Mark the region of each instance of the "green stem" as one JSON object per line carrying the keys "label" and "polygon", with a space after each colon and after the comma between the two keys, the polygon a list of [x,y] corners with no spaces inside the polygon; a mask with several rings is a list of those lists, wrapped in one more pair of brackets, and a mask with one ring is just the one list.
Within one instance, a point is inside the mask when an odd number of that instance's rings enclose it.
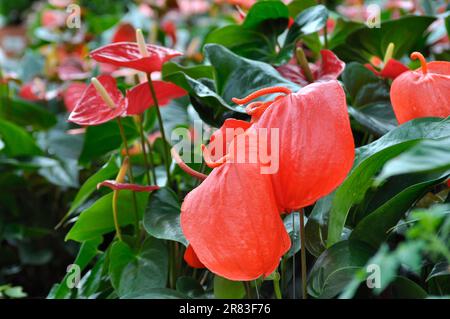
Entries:
{"label": "green stem", "polygon": [[153,155],[152,157],[153,152],[151,143],[150,143],[147,138],[146,141],[145,141],[148,148],[150,154],[149,159],[151,167],[152,175],[155,185],[157,184],[157,179],[154,162],[153,161]]}
{"label": "green stem", "polygon": [[[141,141],[141,145],[144,158],[144,164],[146,169],[146,173],[147,183],[149,186],[151,184],[151,180],[149,170],[150,172],[150,165],[149,165],[147,153],[146,148],[145,137],[143,125],[143,117],[141,116],[139,116],[138,122],[140,134]],[[153,171],[153,164],[151,168]],[[153,182],[156,183],[156,181]]]}
{"label": "green stem", "polygon": [[115,190],[113,193],[113,199],[112,203],[113,213],[114,224],[115,226],[116,234],[120,241],[123,241],[123,237],[122,236],[118,219],[118,210],[117,206],[119,191]]}
{"label": "green stem", "polygon": [[156,95],[155,91],[151,77],[151,74],[147,74],[149,86],[152,96],[154,103],[155,108],[156,106],[156,112],[159,126],[164,146],[164,158],[167,177],[167,184],[171,186],[170,164],[170,150],[167,144],[167,141],[165,132],[163,124],[163,120],[161,114],[158,101]]}
{"label": "green stem", "polygon": [[273,281],[274,288],[275,294],[277,299],[282,299],[282,296],[280,288],[280,276],[278,275],[277,277],[276,275]]}
{"label": "green stem", "polygon": [[300,236],[301,258],[301,265],[302,287],[302,297],[303,299],[307,299],[307,274],[306,255],[305,234],[304,215],[304,211],[302,208],[300,211]]}
{"label": "green stem", "polygon": [[328,47],[328,32],[327,23],[325,23],[324,30],[324,48],[327,49]]}
{"label": "green stem", "polygon": [[[132,168],[131,159],[129,152],[128,143],[125,133],[123,125],[121,120],[120,117],[117,117],[117,121],[119,128],[120,133],[124,146],[126,155],[129,159],[130,160],[129,171],[129,176],[130,182],[134,184],[134,176]],[[136,237],[139,238],[139,219],[137,207],[137,203],[136,196],[135,192],[132,192],[132,196],[134,209],[135,221],[135,227]]]}

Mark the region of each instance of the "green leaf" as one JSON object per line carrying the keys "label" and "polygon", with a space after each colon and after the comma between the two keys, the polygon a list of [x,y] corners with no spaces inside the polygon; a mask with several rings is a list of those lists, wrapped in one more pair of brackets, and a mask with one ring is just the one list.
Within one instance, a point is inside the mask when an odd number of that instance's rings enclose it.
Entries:
{"label": "green leaf", "polygon": [[5,153],[6,155],[10,157],[27,156],[40,155],[42,152],[36,144],[33,138],[29,134],[29,133],[19,126],[17,125],[2,119],[0,119],[0,138],[4,144],[2,149],[0,151]]}
{"label": "green leaf", "polygon": [[391,298],[402,299],[424,299],[428,296],[426,291],[415,282],[407,278],[402,276],[398,276],[392,283],[388,289],[391,295]]}
{"label": "green leaf", "polygon": [[244,21],[241,25],[229,25],[215,30],[208,34],[205,39],[205,43],[214,43],[222,45],[239,55],[248,58],[264,61],[273,61],[277,54],[275,49],[277,38],[287,27],[289,14],[287,6],[279,1],[262,1],[254,4],[248,12]]}
{"label": "green leaf", "polygon": [[450,173],[441,174],[425,175],[420,183],[415,184],[406,188],[387,201],[360,221],[352,232],[349,238],[364,242],[376,248],[388,237],[390,229],[395,226],[413,204],[417,200],[427,192],[431,187],[444,181]]}
{"label": "green leaf", "polygon": [[133,260],[125,266],[121,272],[120,280],[118,289],[116,290],[118,295],[122,297],[129,295],[136,291],[142,291],[147,289],[160,288],[164,288],[166,285],[168,273],[168,254],[166,245],[164,241],[149,237],[146,239],[138,253],[134,256]]}
{"label": "green leaf", "polygon": [[288,45],[293,47],[298,39],[299,37],[317,32],[321,30],[326,24],[328,17],[328,11],[326,7],[322,5],[316,5],[318,6],[311,7],[304,10],[295,18],[294,22],[288,32],[285,42],[285,47]]}
{"label": "green leaf", "polygon": [[[165,71],[164,76],[164,80],[172,82],[185,89],[190,95],[192,104],[202,119],[207,123],[216,127],[220,127],[225,119],[230,116],[240,118],[247,118],[244,108],[231,104],[232,97],[244,97],[256,90],[270,86],[282,86],[287,87],[294,91],[300,89],[297,85],[283,78],[271,65],[261,62],[243,58],[233,53],[224,47],[216,44],[209,44],[204,47],[205,54],[211,63],[214,69],[214,79],[204,78],[194,78],[193,75],[198,76],[198,72],[185,72],[187,69],[180,67],[176,68],[176,64],[171,64],[170,69]],[[274,96],[266,96],[261,100],[269,100]]]}
{"label": "green leaf", "polygon": [[132,249],[124,242],[120,241],[115,241],[111,246],[109,254],[109,273],[111,280],[112,286],[117,290],[119,289],[121,277],[124,269],[127,265],[133,261],[136,257]]}
{"label": "green leaf", "polygon": [[380,79],[371,71],[361,64],[354,62],[347,65],[342,75],[342,79],[346,90],[349,95],[350,101],[349,112],[355,120],[375,133],[383,135],[397,126],[397,121],[390,102],[389,87],[386,82]]}
{"label": "green leaf", "polygon": [[246,294],[244,284],[238,281],[232,281],[216,275],[214,278],[214,296],[219,299],[240,299],[244,298],[245,294]]}
{"label": "green leaf", "polygon": [[153,193],[150,197],[149,203],[144,215],[144,227],[147,232],[154,237],[161,239],[177,241],[181,243],[186,247],[188,243],[182,232],[180,224],[180,213],[181,207],[176,194],[168,187],[164,187]]}
{"label": "green leaf", "polygon": [[166,288],[145,288],[135,291],[130,291],[130,293],[121,297],[123,299],[189,299],[189,297],[175,290]]}
{"label": "green leaf", "polygon": [[10,98],[2,97],[0,100],[0,117],[12,122],[20,126],[31,126],[35,129],[47,129],[55,125],[57,121],[55,116],[50,112],[45,109],[41,106],[22,100],[15,98]]}
{"label": "green leaf", "polygon": [[95,174],[91,175],[81,187],[78,192],[71,204],[70,208],[67,214],[70,215],[88,199],[97,188],[97,184],[105,180],[110,179],[116,175],[119,170],[119,166],[117,162],[115,157],[111,157],[111,159],[99,170]]}
{"label": "green leaf", "polygon": [[[301,248],[300,241],[300,216],[298,212],[297,212],[289,214],[285,217],[284,221],[284,225],[288,234],[289,234],[292,243],[291,247],[285,256],[287,257],[291,257],[297,253]],[[305,220],[307,220],[306,217]]]}
{"label": "green leaf", "polygon": [[[98,247],[103,241],[102,237],[97,237],[82,243],[76,258],[73,264],[77,265],[80,269],[82,272],[94,258],[98,253]],[[55,299],[70,298],[71,291],[67,283],[68,280],[72,273],[67,273],[63,279],[60,284],[56,285],[49,294],[47,298],[51,299]]]}
{"label": "green leaf", "polygon": [[[89,126],[86,131],[82,152],[79,159],[81,163],[87,163],[93,159],[106,154],[120,147],[122,142],[118,125],[116,121],[112,121],[96,126]],[[128,117],[121,120],[124,127],[125,134],[129,143],[133,139],[138,137],[138,131],[131,117]]]}
{"label": "green leaf", "polygon": [[351,171],[346,179],[336,191],[334,197],[329,219],[327,245],[329,247],[339,241],[350,209],[354,204],[358,203],[363,199],[366,192],[370,187],[372,178],[382,167],[387,161],[395,157],[416,144],[422,139],[427,138],[438,138],[450,136],[450,118],[445,119],[423,118],[411,121],[391,131],[376,141],[368,145],[358,148],[356,152],[355,162]]}
{"label": "green leaf", "polygon": [[395,44],[394,58],[399,59],[405,54],[414,50],[418,49],[417,47],[424,38],[424,33],[432,22],[437,18],[425,16],[405,16],[398,19],[381,22],[380,28],[370,28],[366,25],[364,28],[358,29],[348,35],[345,42],[335,47],[333,51],[342,59],[348,62],[353,60],[363,63],[369,61],[372,56],[383,58],[390,42]]}
{"label": "green leaf", "polygon": [[445,138],[434,140],[423,140],[410,149],[393,159],[387,162],[379,176],[377,178],[378,182],[384,180],[392,176],[408,173],[417,173],[441,171],[450,169],[450,137],[443,137]]}
{"label": "green leaf", "polygon": [[328,221],[329,216],[328,215],[332,205],[333,193],[323,198],[316,202],[313,209],[308,218],[305,228],[305,246],[307,249],[313,256],[318,257],[326,248],[327,229]]}
{"label": "green leaf", "polygon": [[[112,201],[113,193],[111,192],[98,200],[90,207],[81,213],[78,219],[66,236],[65,240],[72,240],[82,242],[108,233],[114,230],[114,224],[112,208]],[[120,226],[125,226],[134,223],[135,217],[132,192],[130,191],[120,191],[118,198],[118,220]],[[144,210],[147,203],[148,197],[148,193],[136,193],[137,209],[139,216],[142,216]]]}
{"label": "green leaf", "polygon": [[180,277],[177,279],[176,286],[176,290],[190,297],[191,298],[205,298],[205,292],[203,288],[198,281],[191,277]]}
{"label": "green leaf", "polygon": [[330,247],[321,254],[312,268],[308,278],[308,293],[315,298],[333,298],[343,290],[353,278],[356,273],[366,264],[373,252],[371,247],[356,241],[350,241],[346,240],[338,243]]}
{"label": "green leaf", "polygon": [[343,19],[342,17],[337,18],[333,33],[328,41],[328,47],[330,50],[343,43],[345,43],[346,39],[350,34],[359,29],[364,28],[364,24],[359,22],[348,20]]}
{"label": "green leaf", "polygon": [[316,0],[292,0],[288,5],[289,13],[290,17],[296,17],[299,13],[308,8],[316,5]]}

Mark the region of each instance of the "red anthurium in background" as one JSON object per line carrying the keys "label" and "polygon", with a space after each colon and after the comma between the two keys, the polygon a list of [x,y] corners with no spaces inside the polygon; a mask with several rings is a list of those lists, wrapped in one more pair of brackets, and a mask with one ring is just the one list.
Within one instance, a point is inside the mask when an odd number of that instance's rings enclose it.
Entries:
{"label": "red anthurium in background", "polygon": [[[344,179],[352,166],[354,158],[354,143],[348,115],[345,94],[337,80],[326,82],[314,83],[302,88],[296,93],[292,93],[277,99],[271,105],[260,105],[266,109],[255,124],[256,128],[268,128],[268,140],[274,129],[278,129],[280,142],[279,151],[279,167],[278,171],[270,175],[278,204],[284,212],[289,212],[312,204],[320,198],[332,192]],[[264,89],[251,95],[251,99],[267,93]],[[248,103],[248,99],[233,99],[240,104]]]}
{"label": "red anthurium in background", "polygon": [[68,112],[72,112],[76,105],[83,95],[84,92],[88,86],[86,83],[80,82],[72,82],[67,88],[63,94],[63,97],[64,103]]}
{"label": "red anthurium in background", "polygon": [[118,42],[103,46],[91,52],[90,55],[93,59],[99,62],[111,64],[115,66],[130,68],[147,73],[151,73],[155,71],[161,71],[163,63],[175,57],[183,54],[172,49],[150,44],[145,45],[149,56],[144,56],[141,52],[138,43],[132,42]]}
{"label": "red anthurium in background", "polygon": [[21,87],[18,93],[20,97],[26,100],[32,101],[36,101],[45,100],[46,96],[46,87],[45,82],[38,78],[36,78],[29,82],[21,86]]}
{"label": "red anthurium in background", "polygon": [[402,74],[394,80],[391,87],[390,96],[394,111],[400,124],[416,118],[425,117],[445,117],[450,116],[450,62],[438,61],[428,63],[420,52],[415,52],[411,54],[411,59],[419,59],[422,67],[414,71],[409,71]]}
{"label": "red anthurium in background", "polygon": [[112,42],[114,43],[119,42],[133,42],[135,39],[136,30],[135,29],[131,24],[127,23],[123,23],[118,26],[112,38]]}
{"label": "red anthurium in background", "polygon": [[379,57],[374,57],[371,59],[371,63],[365,64],[365,67],[372,71],[377,76],[385,78],[394,79],[404,72],[409,71],[408,67],[403,64],[399,61],[392,58],[394,51],[395,47],[393,43],[389,43],[383,62]]}
{"label": "red anthurium in background", "polygon": [[[142,114],[145,110],[151,106],[155,105],[150,91],[148,82],[145,82],[138,85],[127,91],[126,96],[128,101],[127,114],[132,115]],[[156,97],[158,101],[159,106],[163,106],[169,103],[173,99],[181,97],[187,94],[185,90],[172,83],[161,81],[153,81],[153,85],[155,90]]]}
{"label": "red anthurium in background", "polygon": [[94,78],[87,88],[71,113],[68,120],[82,126],[98,125],[123,115],[127,107],[127,101],[117,87],[115,79],[113,77],[106,75],[100,75],[97,80]]}
{"label": "red anthurium in background", "polygon": [[[345,63],[338,58],[331,50],[320,50],[321,59],[314,63],[310,63],[309,67],[311,71],[314,82],[319,81],[336,80],[343,71],[345,67]],[[290,62],[279,67],[277,69],[280,74],[287,79],[302,86],[307,86],[310,82],[302,68],[298,63],[296,58],[293,58]]]}

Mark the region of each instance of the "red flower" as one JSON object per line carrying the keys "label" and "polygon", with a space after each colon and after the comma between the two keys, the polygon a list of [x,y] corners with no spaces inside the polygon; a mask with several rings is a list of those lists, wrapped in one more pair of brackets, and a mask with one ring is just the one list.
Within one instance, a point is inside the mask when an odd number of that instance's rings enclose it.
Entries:
{"label": "red flower", "polygon": [[125,67],[135,69],[143,72],[150,73],[157,71],[161,71],[163,63],[175,57],[183,54],[170,48],[169,48],[148,44],[145,46],[150,56],[143,56],[140,51],[137,43],[129,42],[118,42],[103,46],[91,52],[90,55],[93,59],[99,62],[111,64],[120,67]]}
{"label": "red flower", "polygon": [[198,258],[196,254],[191,245],[188,245],[185,252],[184,257],[184,259],[189,266],[193,268],[205,268],[205,267]]}
{"label": "red flower", "polygon": [[159,189],[159,187],[157,186],[152,186],[154,185],[147,186],[135,184],[126,183],[122,183],[115,180],[106,180],[102,182],[97,184],[97,190],[101,187],[107,187],[115,191],[125,190],[129,190],[137,192],[151,192]]}
{"label": "red flower", "polygon": [[40,101],[45,100],[46,96],[46,86],[44,82],[40,79],[37,78],[25,84],[20,88],[19,93],[18,93],[20,97],[26,100],[33,101]]}
{"label": "red flower", "polygon": [[380,77],[393,79],[397,78],[400,74],[409,70],[406,66],[399,61],[391,58],[381,69],[379,72],[372,64],[365,64],[365,67],[372,71],[374,74]]}
{"label": "red flower", "polygon": [[132,25],[128,23],[123,23],[125,24],[121,24],[117,27],[115,32],[112,38],[112,42],[114,43],[121,42],[133,42],[135,39],[136,30],[135,29]]}
{"label": "red flower", "polygon": [[88,86],[87,84],[80,82],[73,82],[68,86],[63,95],[64,103],[68,112],[72,112],[78,102],[81,98],[84,92]]}
{"label": "red flower", "polygon": [[[310,84],[297,92],[280,97],[270,104],[265,103],[259,106],[263,109],[263,113],[255,124],[256,129],[267,128],[268,132],[267,140],[271,140],[271,135],[277,132],[273,130],[278,128],[279,140],[279,170],[270,175],[278,205],[286,213],[312,204],[320,198],[330,193],[344,180],[353,163],[354,157],[354,143],[347,111],[345,94],[337,80],[327,82]],[[264,89],[255,93],[250,98],[255,98],[268,92]],[[240,104],[247,103],[249,98],[241,100],[233,99]]]}
{"label": "red flower", "polygon": [[[338,58],[332,51],[328,50],[321,50],[321,59],[314,64],[310,63],[309,66],[314,79],[314,81],[325,81],[337,79],[343,71],[345,67],[345,63]],[[280,74],[287,79],[302,86],[308,85],[309,83],[302,69],[298,64],[295,57],[290,62],[279,67],[277,69]]]}
{"label": "red flower", "polygon": [[[138,85],[127,91],[126,97],[128,101],[127,115],[132,115],[141,114],[149,107],[154,105],[153,97],[152,97],[148,82],[145,82]],[[161,81],[153,81],[153,85],[155,90],[156,97],[158,101],[159,106],[163,106],[169,103],[173,99],[181,97],[187,94],[185,90],[172,83]]]}
{"label": "red flower", "polygon": [[[108,75],[102,75],[98,77],[98,82],[104,87],[105,93],[108,97],[102,96],[93,83],[89,84],[87,88],[70,115],[68,120],[82,126],[97,125],[104,123],[112,119],[122,116],[126,110],[127,106],[127,101],[117,87],[115,79]],[[105,97],[109,102],[108,104],[105,100]]]}
{"label": "red flower", "polygon": [[450,116],[450,62],[437,61],[428,63],[420,52],[415,52],[411,54],[411,59],[419,59],[421,63],[421,68],[414,71],[405,72],[394,80],[391,87],[390,96],[394,111],[400,124],[416,118],[425,117],[445,117]]}
{"label": "red flower", "polygon": [[261,174],[259,163],[225,163],[213,171],[200,185],[186,196],[181,209],[181,228],[201,263],[214,273],[231,280],[251,280],[271,274],[277,267],[281,257],[290,247],[290,239],[281,220],[272,187],[270,176]]}

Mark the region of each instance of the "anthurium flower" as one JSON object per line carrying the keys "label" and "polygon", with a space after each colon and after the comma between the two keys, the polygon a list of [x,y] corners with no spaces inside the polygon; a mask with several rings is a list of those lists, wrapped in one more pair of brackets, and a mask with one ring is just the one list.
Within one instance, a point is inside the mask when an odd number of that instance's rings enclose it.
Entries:
{"label": "anthurium flower", "polygon": [[113,77],[106,75],[102,75],[95,79],[94,77],[89,85],[71,113],[68,120],[80,125],[98,125],[123,115],[127,107],[127,101],[117,87],[115,79]]}
{"label": "anthurium flower", "polygon": [[[269,105],[261,105],[266,109],[254,125],[256,129],[264,128],[268,129],[268,139],[275,133],[279,135],[279,167],[278,171],[270,175],[276,199],[280,208],[286,213],[312,204],[335,189],[344,179],[352,166],[354,158],[354,143],[348,115],[345,94],[338,82],[334,80],[326,82],[314,83],[301,89],[296,93],[292,93],[282,96]],[[251,95],[251,99],[267,93],[268,89],[264,89]],[[248,99],[232,99],[239,103],[248,103]]]}
{"label": "anthurium flower", "polygon": [[394,79],[404,72],[409,71],[408,67],[403,64],[399,61],[392,58],[394,51],[395,47],[393,43],[390,43],[386,51],[385,56],[383,62],[379,57],[374,57],[371,59],[371,63],[365,64],[365,67],[372,71],[377,76],[385,78]]}
{"label": "anthurium flower", "polygon": [[119,182],[115,180],[106,180],[102,182],[97,184],[97,190],[101,187],[107,187],[115,191],[125,190],[129,190],[137,192],[151,192],[159,189],[159,187],[158,186],[150,185],[142,185],[126,183]]}
{"label": "anthurium flower", "polygon": [[184,257],[184,259],[189,266],[193,268],[205,268],[205,267],[198,258],[196,254],[191,245],[188,245],[185,252]]}
{"label": "anthurium flower", "polygon": [[63,94],[63,98],[65,106],[68,112],[72,112],[76,105],[83,95],[84,92],[88,86],[86,83],[80,82],[74,82],[70,84],[69,85]]}
{"label": "anthurium flower", "polygon": [[112,38],[112,42],[114,43],[119,42],[133,42],[135,38],[135,29],[131,24],[127,23],[122,23],[117,27],[115,32]]}
{"label": "anthurium flower", "polygon": [[[314,82],[321,81],[336,80],[343,71],[345,67],[345,63],[338,58],[331,50],[320,50],[321,58],[315,63],[308,63],[313,77]],[[302,68],[298,63],[296,58],[292,58],[290,62],[279,67],[277,69],[280,74],[287,79],[302,86],[307,86],[310,82],[307,78]]]}
{"label": "anthurium flower", "polygon": [[411,59],[419,59],[421,63],[421,68],[413,71],[405,72],[394,80],[391,87],[390,96],[394,111],[398,121],[400,124],[416,118],[425,117],[445,117],[450,116],[450,62],[438,61],[428,63],[420,52],[415,52],[411,54]]}
{"label": "anthurium flower", "polygon": [[[127,114],[130,115],[142,114],[149,107],[154,105],[153,98],[147,81],[138,85],[127,91],[126,96],[128,101]],[[153,81],[153,85],[155,90],[156,97],[158,101],[159,106],[163,106],[169,103],[173,99],[181,97],[187,94],[185,90],[181,88],[176,85],[169,82],[159,81]]]}
{"label": "anthurium flower", "polygon": [[195,189],[186,196],[181,208],[181,227],[186,237],[196,254],[200,262],[213,272],[231,280],[251,280],[270,275],[277,267],[281,257],[290,247],[290,240],[279,214],[275,197],[272,188],[270,175],[261,174],[258,163],[225,163],[219,167],[213,169],[212,173]]}
{"label": "anthurium flower", "polygon": [[123,67],[130,68],[147,73],[151,73],[155,71],[161,71],[163,63],[175,57],[183,54],[172,49],[150,44],[146,44],[145,47],[148,53],[148,56],[144,56],[141,52],[137,43],[131,42],[118,42],[106,45],[95,50],[90,53],[91,57],[98,62],[111,64],[118,67]]}
{"label": "anthurium flower", "polygon": [[32,101],[36,101],[45,100],[46,96],[46,87],[45,82],[38,78],[36,78],[29,82],[22,85],[18,93],[18,95],[22,98],[26,100]]}

